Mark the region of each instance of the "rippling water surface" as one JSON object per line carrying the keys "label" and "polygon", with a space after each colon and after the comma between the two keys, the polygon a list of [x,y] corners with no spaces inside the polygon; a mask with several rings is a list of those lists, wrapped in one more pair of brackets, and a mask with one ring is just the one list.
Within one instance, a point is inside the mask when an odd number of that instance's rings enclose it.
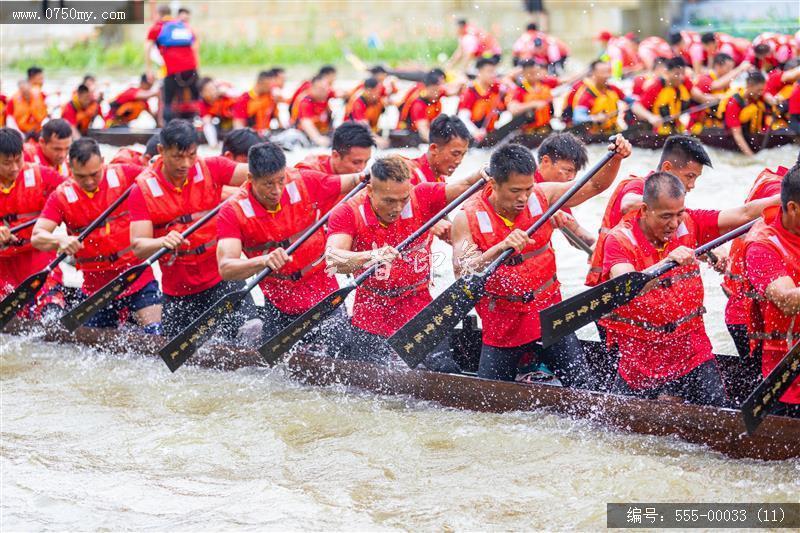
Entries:
{"label": "rippling water surface", "polygon": [[[800,490],[800,460],[772,463],[735,460],[672,439],[629,435],[542,413],[485,414],[442,409],[433,405],[402,399],[299,386],[277,370],[251,369],[227,373],[185,367],[172,376],[160,361],[131,354],[122,358],[91,350],[0,335],[2,529],[271,529],[446,530],[491,529],[598,529],[604,527],[606,501],[797,501]],[[686,203],[693,208],[725,208],[741,202],[755,176],[765,166],[792,165],[798,152],[787,147],[760,154],[754,159],[712,150],[714,169],[707,170]],[[707,326],[717,352],[734,352],[723,323],[723,298],[717,273],[705,272]],[[560,276],[567,296],[581,290],[586,257],[555,236]],[[574,210],[582,224],[595,231],[607,198],[607,193]],[[623,166],[624,173],[645,173],[658,163],[657,152],[639,150]],[[488,153],[476,151],[468,156],[455,176],[463,176],[488,159]],[[453,276],[444,268],[433,290],[443,290]],[[590,147],[592,162],[602,155],[603,147]],[[290,154],[292,164],[308,152]],[[594,334],[588,327],[581,335],[587,339]]]}

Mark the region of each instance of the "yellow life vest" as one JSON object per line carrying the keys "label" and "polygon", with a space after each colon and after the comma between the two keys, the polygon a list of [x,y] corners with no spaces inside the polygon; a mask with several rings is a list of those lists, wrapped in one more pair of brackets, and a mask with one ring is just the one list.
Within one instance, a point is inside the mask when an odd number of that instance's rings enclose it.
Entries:
{"label": "yellow life vest", "polygon": [[604,90],[600,90],[591,80],[587,79],[584,82],[584,90],[593,95],[595,99],[591,109],[589,109],[589,114],[594,115],[603,114],[614,115],[602,124],[594,125],[592,129],[596,129],[602,131],[612,131],[614,132],[618,130],[618,119],[617,115],[618,111],[619,96],[617,92],[608,87]]}
{"label": "yellow life vest", "polygon": [[[689,107],[690,99],[690,93],[683,83],[677,88],[667,85],[663,78],[659,81],[662,85],[662,88],[657,96],[651,109],[653,114],[666,118],[678,114]],[[683,131],[683,126],[680,121],[676,119],[670,123],[660,126],[656,132],[660,135],[668,135],[677,131]]]}

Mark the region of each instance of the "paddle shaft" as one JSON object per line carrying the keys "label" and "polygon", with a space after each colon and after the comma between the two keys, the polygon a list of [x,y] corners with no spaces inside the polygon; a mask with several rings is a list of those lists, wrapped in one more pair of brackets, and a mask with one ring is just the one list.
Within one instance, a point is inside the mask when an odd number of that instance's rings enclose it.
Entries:
{"label": "paddle shaft", "polygon": [[32,226],[35,224],[38,219],[34,218],[34,219],[27,221],[12,228],[10,228],[10,233],[13,234],[17,233],[17,232]]}
{"label": "paddle shaft", "polygon": [[568,242],[577,248],[583,251],[589,255],[590,257],[593,253],[593,249],[576,234],[568,228],[564,227],[559,229],[564,235]]}
{"label": "paddle shaft", "polygon": [[[432,218],[425,223],[396,247],[397,251],[402,251],[420,237],[441,220],[458,207],[466,200],[485,185],[488,181],[486,177],[481,177],[478,181],[471,186],[464,192],[448,204],[445,208]],[[374,274],[382,265],[378,263],[369,268],[353,280],[352,284],[354,287],[359,285]]]}
{"label": "paddle shaft", "polygon": [[664,120],[662,124],[667,124],[673,122],[682,116],[688,114],[698,112],[717,105],[720,101],[715,101],[713,102],[707,102],[707,103],[692,107],[678,113],[671,115]]}
{"label": "paddle shaft", "polygon": [[[583,177],[578,180],[556,201],[548,208],[545,212],[526,232],[529,238],[540,228],[546,223],[548,223],[553,215],[558,211],[587,183],[592,179],[595,174],[613,158],[616,152],[613,149],[603,156],[594,166],[589,169]],[[486,278],[490,275],[515,253],[513,247],[505,250],[491,263],[484,269],[483,273]]]}

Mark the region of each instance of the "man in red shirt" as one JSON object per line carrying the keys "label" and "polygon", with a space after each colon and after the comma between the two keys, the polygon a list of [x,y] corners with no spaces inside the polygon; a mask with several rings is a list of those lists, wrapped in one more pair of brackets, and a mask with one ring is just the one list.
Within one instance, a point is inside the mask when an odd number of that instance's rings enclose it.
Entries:
{"label": "man in red shirt", "polygon": [[[750,63],[744,62],[736,66],[733,59],[727,54],[722,52],[715,55],[713,59],[712,68],[706,73],[699,76],[691,90],[692,99],[699,104],[718,102],[728,93],[731,82],[741,73],[747,71],[750,67]],[[717,115],[718,110],[716,106],[690,114],[689,128],[692,133],[699,134],[704,128],[717,127],[722,127],[722,121]]]}
{"label": "man in red shirt", "polygon": [[751,63],[758,69],[767,72],[777,67],[781,67],[795,56],[795,52],[792,44],[793,36],[769,32],[764,32],[754,38],[751,46],[748,50],[745,59]]}
{"label": "man in red shirt", "polygon": [[264,142],[264,140],[256,131],[251,128],[244,128],[231,131],[226,135],[221,148],[221,155],[237,163],[248,163],[248,154],[251,147]]}
{"label": "man in red shirt", "polygon": [[[197,157],[197,133],[190,122],[177,119],[172,121],[160,132],[159,159],[139,175],[128,200],[131,219],[130,238],[134,254],[140,259],[145,259],[165,246],[173,252],[161,259],[163,303],[163,327],[165,335],[172,337],[186,327],[211,304],[227,293],[241,288],[243,283],[225,282],[220,278],[216,263],[216,220],[212,219],[185,240],[180,233],[222,202],[224,186],[239,186],[247,179],[248,164],[234,162],[222,156],[203,158]],[[252,316],[253,308],[252,300],[248,299],[239,312],[227,317],[222,326],[222,333],[232,338],[244,320]]]}
{"label": "man in red shirt", "polygon": [[277,119],[277,103],[273,96],[274,86],[276,75],[274,71],[269,70],[260,72],[252,89],[244,93],[237,99],[233,109],[233,129],[251,127],[262,134],[270,130],[273,119]]}
{"label": "man in red shirt", "polygon": [[711,61],[717,54],[725,54],[731,57],[736,67],[743,62],[750,44],[746,39],[736,38],[724,33],[718,32],[706,32],[701,37],[701,41],[705,54],[707,67]]}
{"label": "man in red shirt", "polygon": [[575,125],[584,125],[593,133],[601,133],[612,134],[619,131],[618,119],[619,105],[625,100],[625,94],[615,85],[608,83],[612,75],[612,69],[609,63],[597,60],[590,65],[590,75],[585,79],[580,94],[576,95],[576,101],[574,106],[573,121]]}
{"label": "man in red shirt", "polygon": [[749,156],[755,155],[745,136],[762,132],[766,127],[766,103],[763,98],[766,79],[761,71],[751,71],[747,77],[746,86],[728,99],[724,108],[724,119],[725,127],[730,130],[735,141],[741,152]]}
{"label": "man in red shirt", "polygon": [[70,173],[68,165],[66,161],[73,134],[71,125],[63,119],[51,119],[43,126],[38,142],[30,140],[24,145],[24,162],[35,163],[53,169],[63,177],[69,177]]}
{"label": "man in red shirt", "polygon": [[458,31],[458,44],[457,48],[448,62],[451,68],[463,70],[469,65],[470,61],[482,58],[493,59],[497,64],[501,57],[502,50],[497,40],[493,35],[470,23],[465,19],[460,19],[457,21]]}
{"label": "man in red shirt", "polygon": [[684,111],[690,107],[692,83],[685,73],[686,65],[683,59],[678,57],[669,60],[666,65],[667,73],[663,78],[656,78],[646,86],[639,101],[634,102],[632,108],[634,114],[640,119],[649,122],[658,134],[667,135],[684,130],[679,117],[668,123],[667,119]]}
{"label": "man in red shirt", "polygon": [[643,206],[634,217],[625,220],[610,232],[606,242],[601,281],[673,261],[679,265],[648,285],[635,299],[606,316],[600,322],[606,329],[607,345],[618,350],[620,358],[613,392],[651,398],[664,394],[680,397],[692,403],[722,405],[726,404],[726,395],[703,322],[703,285],[693,249],[758,217],[763,209],[778,202],[778,197],[754,201],[740,207],[720,211],[710,210],[687,210],[684,205],[685,189],[678,177],[666,172],[660,172],[649,175],[644,186]]}
{"label": "man in red shirt", "polygon": [[164,61],[166,72],[163,88],[163,118],[166,123],[173,117],[190,118],[198,114],[198,59],[199,43],[192,29],[184,21],[170,17],[168,7],[165,14],[149,29],[146,38],[145,57],[146,73],[151,77],[151,53],[153,48],[157,47]]}
{"label": "man in red shirt", "polygon": [[412,159],[405,159],[409,162],[412,173],[411,181],[412,185],[428,182],[444,182],[456,171],[469,149],[469,145],[472,139],[467,128],[462,120],[455,116],[441,114],[431,123],[430,132],[430,141],[427,151],[419,157]]}
{"label": "man in red shirt", "polygon": [[545,65],[532,59],[522,61],[520,65],[522,72],[506,95],[506,107],[514,117],[532,111],[534,119],[522,126],[521,131],[528,133],[547,131],[551,129],[550,124],[553,114],[553,96],[551,90],[558,85],[558,78],[547,76]]}
{"label": "man in red shirt", "polygon": [[[761,359],[762,373],[766,377],[783,358],[794,342],[800,329],[796,319],[800,305],[800,215],[800,165],[795,165],[783,178],[781,185],[781,208],[774,207],[764,211],[763,218],[751,230],[746,239],[746,276],[750,286],[757,295],[749,317],[748,332],[752,340],[753,356]],[[796,379],[781,397],[772,412],[779,415],[800,417],[800,379]]]}
{"label": "man in red shirt", "polygon": [[343,174],[358,173],[363,171],[372,155],[372,148],[376,145],[373,135],[364,124],[355,122],[344,122],[334,132],[332,138],[332,148],[330,154],[312,154],[296,164],[294,168],[313,170],[326,174]]}
{"label": "man in red shirt", "polygon": [[65,120],[71,125],[73,133],[73,138],[78,138],[86,134],[94,121],[100,114],[100,107],[90,89],[85,85],[80,85],[70,101],[62,107],[61,118]]}
{"label": "man in red shirt", "polygon": [[382,95],[384,88],[375,77],[371,77],[363,82],[361,88],[355,90],[348,100],[345,107],[345,121],[356,121],[365,124],[375,133],[380,133],[378,128],[380,118],[384,110],[384,99]]}
{"label": "man in red shirt", "polygon": [[[312,82],[311,80],[305,80],[298,86],[288,101],[290,114],[293,118],[296,114],[296,107],[302,98],[306,96],[308,90],[311,86]],[[319,76],[325,79],[330,88],[328,97],[333,98],[337,96],[333,89],[337,74],[336,68],[331,65],[324,65],[319,70],[316,76]],[[279,72],[284,72],[281,68]]]}
{"label": "man in red shirt", "polygon": [[[64,182],[50,195],[34,228],[31,242],[37,250],[66,252],[75,258],[76,266],[83,274],[82,292],[86,295],[91,295],[130,267],[139,263],[130,247],[130,217],[123,205],[108,217],[105,225],[91,233],[81,244],[75,235],[98,216],[133,184],[143,167],[132,165],[104,165],[99,146],[95,140],[86,138],[75,141],[70,148],[70,162],[72,178]],[[90,327],[117,328],[120,320],[119,314],[127,310],[141,327],[148,333],[161,334],[161,294],[150,268],[141,277],[109,306],[96,314],[85,324]],[[63,221],[69,233],[55,235],[54,231]]]}
{"label": "man in red shirt", "polygon": [[441,112],[441,99],[444,94],[442,77],[433,71],[426,74],[423,79],[423,86],[420,90],[411,92],[400,106],[400,114],[397,128],[407,129],[417,132],[423,142],[428,143],[431,123]]}
{"label": "man in red shirt", "polygon": [[106,121],[106,127],[115,127],[128,126],[130,122],[139,117],[142,112],[146,112],[156,118],[148,103],[149,99],[158,95],[158,89],[154,87],[154,79],[146,74],[142,74],[138,87],[130,87],[111,100],[109,110],[105,117]]}
{"label": "man in red shirt", "polygon": [[331,86],[328,78],[318,73],[312,80],[304,96],[297,101],[294,108],[296,112],[293,118],[294,126],[304,133],[315,146],[329,147],[331,141],[328,135],[332,128],[332,119],[329,104],[331,96]]}
{"label": "man in red shirt", "polygon": [[[535,183],[536,164],[530,151],[519,145],[511,144],[498,149],[492,154],[489,171],[492,179],[485,189],[469,199],[455,217],[452,230],[454,246],[453,267],[457,277],[478,274],[507,249],[513,248],[518,253],[489,277],[485,285],[486,295],[477,302],[476,309],[484,325],[478,377],[511,381],[516,377],[518,364],[523,357],[534,356],[557,374],[566,386],[590,387],[593,380],[586,363],[581,345],[574,334],[566,337],[551,347],[543,350],[540,343],[541,329],[538,312],[561,301],[560,286],[557,276],[555,254],[550,239],[558,219],[543,225],[530,238],[526,232],[555,203],[573,186],[568,182]],[[615,150],[615,155],[564,205],[574,207],[601,193],[613,183],[623,158],[630,156],[630,144],[620,136],[610,148]]]}
{"label": "man in red shirt", "polygon": [[[377,262],[385,265],[356,289],[352,321],[353,328],[348,348],[353,358],[385,362],[396,357],[384,341],[431,301],[429,286],[432,273],[430,243],[432,236],[428,232],[401,253],[395,247],[480,179],[480,172],[464,180],[448,183],[426,183],[415,186],[411,184],[411,173],[405,161],[396,155],[377,160],[371,167],[371,180],[364,192],[333,209],[330,216],[326,256],[327,267],[340,274],[355,274]],[[446,340],[424,364],[430,369],[458,372],[458,368],[449,356]]]}
{"label": "man in red shirt", "polygon": [[[269,266],[273,272],[260,283],[265,299],[265,306],[259,309],[259,315],[263,323],[263,339],[269,339],[326,296],[339,288],[335,276],[326,274],[323,259],[325,249],[325,234],[322,227],[290,256],[284,251],[316,221],[317,213],[308,206],[315,205],[325,214],[340,197],[354,188],[365,177],[364,173],[332,175],[305,169],[287,169],[283,150],[272,143],[266,142],[253,147],[250,152],[248,181],[240,193],[221,210],[217,224],[218,245],[217,259],[222,280],[245,280]],[[343,305],[340,318],[344,321],[346,313]]]}
{"label": "man in red shirt", "polygon": [[[44,252],[34,249],[31,244],[32,228],[26,228],[14,234],[10,233],[11,228],[39,217],[47,198],[58,186],[63,178],[52,169],[23,161],[23,140],[19,132],[10,128],[0,128],[0,299],[7,295],[29,276],[45,268],[56,255],[52,252]],[[60,270],[49,277],[45,289],[40,294],[36,307],[54,304],[63,309],[64,301],[56,286],[60,279]]]}
{"label": "man in red shirt", "polygon": [[684,30],[679,32],[673,32],[669,34],[667,40],[671,47],[676,57],[681,57],[687,65],[691,66],[696,73],[700,73],[707,60],[707,53],[704,47],[699,34],[693,31]]}
{"label": "man in red shirt", "polygon": [[500,84],[496,78],[496,64],[492,59],[482,58],[476,62],[477,75],[474,81],[461,92],[458,108],[458,116],[465,124],[473,137],[478,141],[482,140],[488,132],[493,131],[496,122],[503,109],[503,101]]}

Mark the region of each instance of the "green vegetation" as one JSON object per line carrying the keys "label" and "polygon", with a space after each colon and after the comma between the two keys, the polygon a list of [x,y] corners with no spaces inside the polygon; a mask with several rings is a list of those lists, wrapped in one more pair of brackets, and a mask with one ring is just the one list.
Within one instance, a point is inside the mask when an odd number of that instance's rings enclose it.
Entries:
{"label": "green vegetation", "polygon": [[[456,46],[455,38],[434,40],[430,39],[411,42],[384,43],[381,48],[372,48],[362,41],[342,42],[334,39],[316,44],[290,45],[270,45],[263,43],[246,44],[240,43],[235,44],[203,41],[201,45],[201,66],[211,66],[288,65],[306,63],[341,63],[345,62],[343,50],[347,48],[367,63],[381,62],[393,65],[399,62],[416,60],[427,63],[435,62],[438,54],[443,52],[450,55]],[[118,45],[104,46],[100,41],[87,41],[63,50],[54,45],[47,49],[42,55],[18,58],[12,62],[12,68],[24,68],[34,63],[48,69],[69,69],[89,70],[122,68],[141,68],[143,64],[143,44],[128,42]]]}

